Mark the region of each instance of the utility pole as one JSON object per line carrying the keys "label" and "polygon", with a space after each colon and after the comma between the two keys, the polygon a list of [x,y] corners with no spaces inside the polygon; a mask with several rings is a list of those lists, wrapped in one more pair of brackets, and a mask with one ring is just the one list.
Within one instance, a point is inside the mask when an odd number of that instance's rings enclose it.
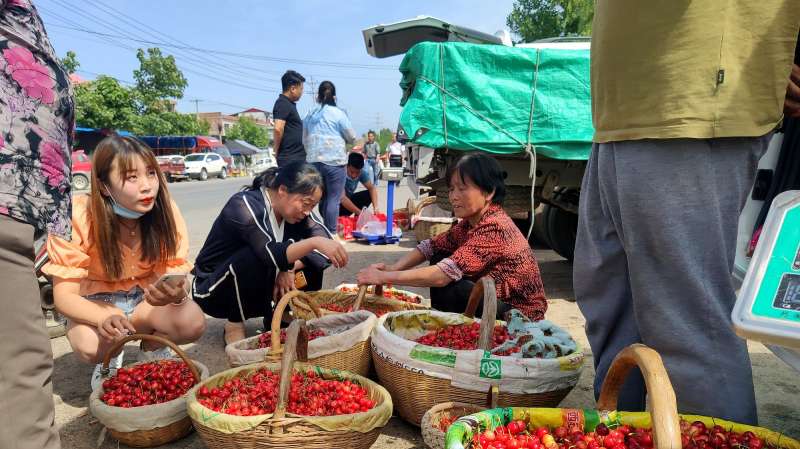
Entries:
{"label": "utility pole", "polygon": [[379,112],[376,113],[375,130],[376,134],[379,134],[381,129],[382,123],[381,113]]}
{"label": "utility pole", "polygon": [[195,114],[196,120],[199,116],[199,102],[203,100],[197,99],[193,99],[195,100],[189,100],[195,103],[195,110],[196,110]]}
{"label": "utility pole", "polygon": [[309,85],[310,89],[309,93],[312,97],[312,99],[315,95],[316,91],[316,84],[314,80],[313,75],[309,75]]}

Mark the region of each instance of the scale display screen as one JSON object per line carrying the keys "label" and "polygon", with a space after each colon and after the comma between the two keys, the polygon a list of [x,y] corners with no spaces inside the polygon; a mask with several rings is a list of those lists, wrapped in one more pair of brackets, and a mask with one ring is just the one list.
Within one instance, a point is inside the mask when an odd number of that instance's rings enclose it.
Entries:
{"label": "scale display screen", "polygon": [[800,311],[800,274],[794,274],[786,273],[782,278],[777,291],[774,301],[773,306],[778,309],[787,310]]}

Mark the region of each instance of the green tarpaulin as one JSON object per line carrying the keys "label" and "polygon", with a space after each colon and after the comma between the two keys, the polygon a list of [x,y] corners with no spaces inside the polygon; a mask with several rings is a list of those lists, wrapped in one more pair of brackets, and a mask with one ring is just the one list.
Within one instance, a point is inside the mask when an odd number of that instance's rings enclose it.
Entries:
{"label": "green tarpaulin", "polygon": [[593,132],[591,117],[589,50],[541,49],[476,44],[423,42],[410,49],[401,64],[403,96],[400,125],[415,143],[432,148],[448,148],[462,150],[477,150],[505,154],[524,152],[529,142],[534,146],[537,154],[556,159],[588,160]]}

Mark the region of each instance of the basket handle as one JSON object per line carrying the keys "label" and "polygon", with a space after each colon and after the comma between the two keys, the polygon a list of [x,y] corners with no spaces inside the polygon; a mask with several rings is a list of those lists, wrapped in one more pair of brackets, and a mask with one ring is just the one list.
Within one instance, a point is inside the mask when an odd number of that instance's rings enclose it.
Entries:
{"label": "basket handle", "polygon": [[308,331],[305,320],[297,319],[292,321],[287,331],[286,349],[283,353],[281,361],[280,382],[279,386],[278,401],[274,415],[276,419],[281,419],[285,417],[294,364],[298,360],[302,362],[306,362],[308,357]]}
{"label": "basket handle", "polygon": [[497,301],[495,283],[491,277],[485,276],[476,283],[471,292],[467,306],[463,315],[469,318],[474,318],[478,304],[483,298],[483,309],[478,344],[478,348],[484,350],[491,350],[491,344],[492,334],[496,319]]}
{"label": "basket handle", "polygon": [[[355,311],[359,310],[366,295],[368,287],[367,285],[363,285],[359,287],[359,288],[352,310]],[[377,291],[377,286],[376,289]]]}
{"label": "basket handle", "polygon": [[499,390],[499,386],[495,385],[491,385],[488,390],[487,397],[486,405],[488,409],[494,409],[498,407]]}
{"label": "basket handle", "polygon": [[616,410],[619,393],[628,374],[634,366],[638,366],[643,375],[648,393],[648,408],[652,416],[652,422],[654,445],[654,449],[681,449],[681,438],[675,393],[661,358],[657,352],[643,344],[634,344],[622,350],[616,357],[610,367],[603,383],[597,405],[599,410],[603,411]]}
{"label": "basket handle", "polygon": [[124,346],[127,342],[137,340],[146,340],[156,342],[169,347],[186,363],[197,383],[201,382],[201,377],[197,368],[193,362],[183,350],[170,340],[156,335],[146,334],[133,334],[124,337],[116,341],[109,349],[104,356],[101,374],[104,377],[111,373],[109,367],[111,356]]}
{"label": "basket handle", "polygon": [[321,317],[321,312],[319,307],[310,295],[300,290],[292,290],[284,295],[278,302],[275,307],[272,318],[270,327],[271,333],[270,337],[271,341],[269,353],[275,355],[281,353],[280,330],[280,324],[287,305],[295,298],[306,301],[309,305],[316,318]]}

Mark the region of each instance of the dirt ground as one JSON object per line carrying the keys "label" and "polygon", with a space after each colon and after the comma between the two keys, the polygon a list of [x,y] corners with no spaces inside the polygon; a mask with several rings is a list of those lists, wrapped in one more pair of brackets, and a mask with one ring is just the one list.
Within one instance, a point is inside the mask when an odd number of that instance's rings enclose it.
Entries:
{"label": "dirt ground", "polygon": [[[88,412],[87,405],[90,392],[89,381],[92,367],[79,363],[72,353],[65,337],[51,340],[55,359],[54,382],[54,397],[57,423],[60,427],[63,447],[68,449],[126,447],[108,437],[99,443],[102,427]],[[797,373],[778,359],[761,344],[751,343],[750,349],[753,365],[760,419],[763,426],[785,433],[796,438],[800,437],[800,422],[795,417],[800,397]],[[584,320],[572,299],[571,264],[548,250],[536,250],[549,300],[548,318],[568,330],[584,347],[588,346],[583,328]],[[343,282],[353,282],[357,269],[371,263],[394,260],[414,245],[405,240],[400,246],[382,247],[347,243],[353,262],[347,269],[333,270],[326,275],[325,286],[330,287]],[[221,320],[209,319],[208,329],[202,340],[184,347],[190,356],[206,364],[213,373],[226,369],[227,365],[223,348]],[[390,449],[425,448],[419,429],[393,417],[373,447]],[[594,377],[590,355],[586,360],[580,382],[562,403],[561,407],[582,408],[593,408],[592,382]],[[206,447],[196,433],[163,448],[201,448]],[[137,348],[133,343],[126,347],[126,362],[135,359]],[[250,334],[255,333],[259,325],[255,319],[248,323]]]}

